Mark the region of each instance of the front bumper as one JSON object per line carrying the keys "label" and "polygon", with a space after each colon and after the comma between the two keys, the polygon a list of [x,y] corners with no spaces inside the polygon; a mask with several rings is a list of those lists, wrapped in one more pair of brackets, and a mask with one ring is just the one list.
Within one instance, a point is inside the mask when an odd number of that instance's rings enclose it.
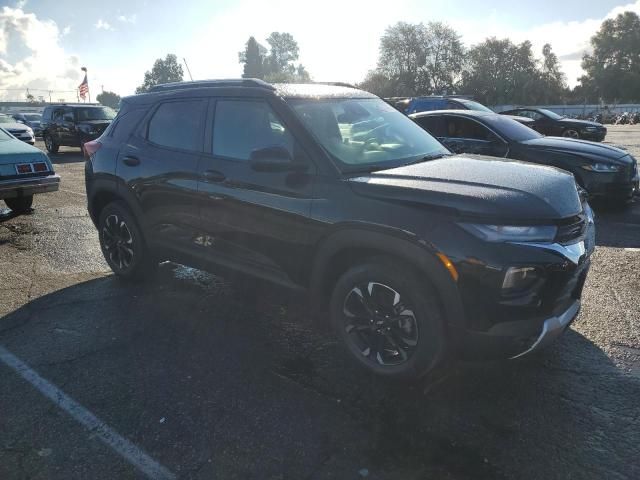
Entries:
{"label": "front bumper", "polygon": [[53,192],[58,190],[60,181],[60,177],[56,174],[52,174],[47,176],[39,177],[22,178],[0,181],[0,199],[20,197],[41,193]]}
{"label": "front bumper", "polygon": [[518,358],[545,347],[551,343],[565,331],[571,323],[577,316],[580,310],[581,305],[580,300],[576,300],[564,312],[557,316],[553,316],[545,320],[543,324],[542,330],[539,336],[531,346],[522,352],[510,358],[514,359]]}
{"label": "front bumper", "polygon": [[600,142],[604,140],[606,136],[607,132],[606,130],[600,130],[595,132],[591,131],[581,131],[580,133],[580,137],[585,140]]}

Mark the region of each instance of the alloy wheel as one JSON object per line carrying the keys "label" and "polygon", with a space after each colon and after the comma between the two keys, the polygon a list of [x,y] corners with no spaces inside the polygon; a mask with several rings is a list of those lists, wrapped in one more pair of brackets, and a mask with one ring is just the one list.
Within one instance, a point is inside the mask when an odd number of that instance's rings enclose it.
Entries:
{"label": "alloy wheel", "polygon": [[577,139],[579,138],[579,134],[576,130],[572,129],[571,129],[564,131],[563,136],[565,137]]}
{"label": "alloy wheel", "polygon": [[126,223],[116,214],[112,214],[106,217],[101,233],[103,248],[112,265],[120,270],[124,270],[130,267],[134,259],[134,246],[133,237]]}
{"label": "alloy wheel", "polygon": [[404,301],[399,292],[389,286],[376,282],[371,281],[355,286],[346,296],[343,307],[343,323],[346,336],[351,348],[356,350],[371,363],[384,366],[393,366],[400,365],[408,361],[416,349],[419,337],[418,324],[412,307]]}

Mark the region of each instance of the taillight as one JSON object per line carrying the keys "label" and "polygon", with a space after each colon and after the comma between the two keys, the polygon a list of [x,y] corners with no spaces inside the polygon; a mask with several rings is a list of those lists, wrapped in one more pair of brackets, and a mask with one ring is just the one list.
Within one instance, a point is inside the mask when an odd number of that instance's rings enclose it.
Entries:
{"label": "taillight", "polygon": [[28,164],[20,164],[16,165],[16,170],[18,174],[25,174],[32,173],[32,169],[31,164],[26,163]]}
{"label": "taillight", "polygon": [[98,140],[94,140],[84,144],[84,154],[85,158],[89,158],[93,155],[100,149],[102,145],[101,142],[97,141]]}
{"label": "taillight", "polygon": [[42,162],[38,162],[40,163],[34,163],[33,166],[35,172],[44,172],[48,171],[48,167],[46,163]]}

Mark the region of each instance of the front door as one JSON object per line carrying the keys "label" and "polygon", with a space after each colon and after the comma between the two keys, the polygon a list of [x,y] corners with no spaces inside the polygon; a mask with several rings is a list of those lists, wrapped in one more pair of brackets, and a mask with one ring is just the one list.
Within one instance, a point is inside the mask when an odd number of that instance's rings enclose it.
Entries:
{"label": "front door", "polygon": [[454,115],[444,115],[445,131],[445,136],[440,139],[444,145],[456,153],[464,153],[475,154],[499,157],[505,157],[508,152],[508,145],[485,125],[473,119]]}
{"label": "front door", "polygon": [[205,98],[186,98],[175,101],[167,101],[156,105],[146,120],[121,148],[118,155],[117,175],[125,181],[126,188],[135,196],[143,214],[141,218],[147,241],[151,244],[170,250],[188,250],[199,226],[197,189],[198,181],[198,164],[202,154],[204,125],[207,103]]}
{"label": "front door", "polygon": [[[266,99],[219,99],[211,104],[206,139],[209,152],[201,161],[199,190],[202,222],[204,235],[200,242],[208,257],[216,263],[233,263],[234,268],[274,278],[295,279],[301,276],[301,260],[308,252],[311,235],[309,218],[315,168],[296,141],[289,127]],[[249,162],[252,151],[275,146],[286,149],[295,163],[304,165],[294,171],[256,171]]]}

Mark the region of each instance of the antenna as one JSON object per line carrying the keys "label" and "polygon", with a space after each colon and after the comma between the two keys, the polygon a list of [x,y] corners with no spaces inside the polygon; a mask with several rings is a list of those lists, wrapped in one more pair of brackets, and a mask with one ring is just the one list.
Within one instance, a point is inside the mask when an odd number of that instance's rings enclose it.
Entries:
{"label": "antenna", "polygon": [[193,77],[192,76],[186,60],[187,59],[183,57],[183,60],[185,65],[191,81],[193,81]]}

